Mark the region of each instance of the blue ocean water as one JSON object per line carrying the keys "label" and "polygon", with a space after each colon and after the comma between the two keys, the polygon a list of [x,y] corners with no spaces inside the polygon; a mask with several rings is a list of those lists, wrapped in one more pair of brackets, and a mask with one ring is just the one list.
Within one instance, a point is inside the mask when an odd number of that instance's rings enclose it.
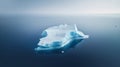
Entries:
{"label": "blue ocean water", "polygon": [[[47,16],[25,15],[1,15],[0,18],[0,67],[69,67],[67,66],[72,67],[119,67],[120,65],[120,15],[102,15],[74,16]],[[70,49],[66,52],[63,54],[37,54],[34,50],[34,48],[36,48],[38,43],[41,36],[41,32],[45,29],[52,26],[56,25],[60,25],[61,24],[76,24],[79,30],[84,32],[84,33],[89,35],[90,37],[87,39],[78,44],[76,47]]]}

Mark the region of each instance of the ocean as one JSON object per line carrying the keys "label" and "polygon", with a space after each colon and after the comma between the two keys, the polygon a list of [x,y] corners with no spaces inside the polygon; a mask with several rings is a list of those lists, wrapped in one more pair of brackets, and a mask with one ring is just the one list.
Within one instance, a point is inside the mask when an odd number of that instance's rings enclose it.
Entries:
{"label": "ocean", "polygon": [[[116,14],[117,15],[110,15],[106,14],[108,15],[93,15],[69,16],[56,16],[32,15],[0,15],[0,67],[120,67],[120,15]],[[90,36],[89,38],[84,40],[76,46],[74,48],[68,49],[69,50],[62,54],[40,54],[36,53],[34,49],[38,46],[39,39],[41,38],[41,32],[47,28],[53,26],[59,25],[62,24],[68,24],[72,25],[76,24],[79,30]]]}

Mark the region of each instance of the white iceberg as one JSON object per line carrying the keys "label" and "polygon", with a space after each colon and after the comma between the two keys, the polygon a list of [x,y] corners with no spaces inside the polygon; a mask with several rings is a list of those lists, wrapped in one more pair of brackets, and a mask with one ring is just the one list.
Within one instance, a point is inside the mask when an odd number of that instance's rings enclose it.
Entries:
{"label": "white iceberg", "polygon": [[59,50],[63,52],[64,50],[64,49],[68,48],[72,46],[74,46],[78,43],[82,41],[81,40],[88,38],[90,36],[83,34],[80,30],[79,32],[76,25],[71,26],[73,25],[62,24],[64,25],[62,25],[50,27],[42,32],[42,36],[44,37],[40,38],[40,40],[38,44],[38,47],[34,49],[37,51],[49,51],[54,50],[52,51],[57,50]]}

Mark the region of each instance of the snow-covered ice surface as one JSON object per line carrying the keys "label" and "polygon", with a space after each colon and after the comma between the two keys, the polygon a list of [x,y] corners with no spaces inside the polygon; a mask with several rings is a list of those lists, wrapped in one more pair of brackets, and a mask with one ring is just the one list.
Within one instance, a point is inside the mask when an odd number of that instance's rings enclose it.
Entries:
{"label": "snow-covered ice surface", "polygon": [[84,34],[80,31],[78,31],[77,26],[75,24],[73,25],[61,24],[63,25],[55,26],[50,27],[43,31],[41,35],[42,35],[42,39],[41,37],[40,40],[38,44],[38,47],[34,49],[37,51],[50,50],[65,48],[64,47],[71,44],[71,40],[73,43],[73,40],[77,39],[75,40],[80,40],[80,41],[84,39],[89,37],[89,36]]}

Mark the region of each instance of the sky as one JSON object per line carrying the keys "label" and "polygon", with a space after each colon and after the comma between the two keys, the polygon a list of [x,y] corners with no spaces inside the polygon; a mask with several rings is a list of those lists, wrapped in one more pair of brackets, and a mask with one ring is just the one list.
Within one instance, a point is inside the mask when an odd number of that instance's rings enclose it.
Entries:
{"label": "sky", "polygon": [[45,14],[50,15],[72,15],[87,14],[114,14],[118,13],[116,14],[120,13],[120,0],[0,0],[0,14],[43,14],[47,15]]}

